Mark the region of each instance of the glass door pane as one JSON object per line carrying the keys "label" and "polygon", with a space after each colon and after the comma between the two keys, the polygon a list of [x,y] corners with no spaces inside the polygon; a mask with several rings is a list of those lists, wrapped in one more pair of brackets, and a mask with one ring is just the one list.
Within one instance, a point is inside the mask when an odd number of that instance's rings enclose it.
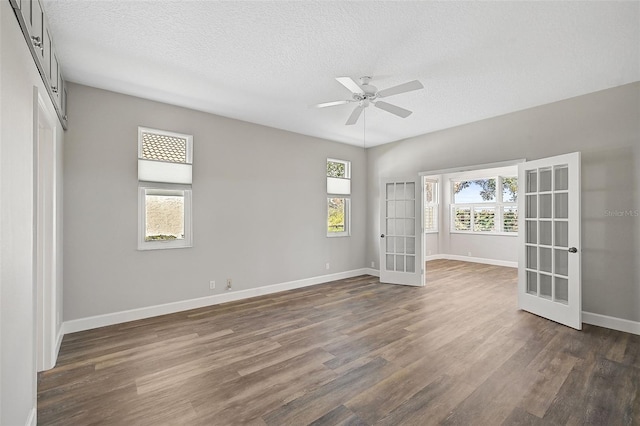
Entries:
{"label": "glass door pane", "polygon": [[415,234],[416,226],[415,209],[416,205],[415,192],[415,184],[411,182],[387,183],[385,189],[386,217],[384,223],[386,223],[385,242],[385,267],[388,271],[401,272],[415,272]]}
{"label": "glass door pane", "polygon": [[569,264],[568,250],[569,242],[569,225],[567,221],[569,208],[569,170],[567,164],[533,170],[527,170],[525,174],[525,232],[524,241],[526,246],[524,258],[526,271],[525,278],[525,289],[527,293],[542,298],[565,304],[569,302],[568,282]]}

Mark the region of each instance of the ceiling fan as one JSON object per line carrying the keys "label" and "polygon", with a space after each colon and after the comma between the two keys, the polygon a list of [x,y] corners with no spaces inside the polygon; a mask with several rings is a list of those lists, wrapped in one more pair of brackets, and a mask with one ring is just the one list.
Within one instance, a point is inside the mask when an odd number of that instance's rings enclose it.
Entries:
{"label": "ceiling fan", "polygon": [[348,100],[343,100],[321,103],[316,105],[317,108],[321,108],[345,104],[354,102],[358,103],[346,122],[345,125],[354,125],[365,108],[372,104],[376,107],[403,118],[407,117],[413,112],[411,111],[377,99],[425,88],[419,81],[415,80],[402,84],[378,91],[377,87],[370,85],[371,77],[364,76],[360,78],[360,85],[350,77],[337,77],[336,80],[352,92],[352,99]]}

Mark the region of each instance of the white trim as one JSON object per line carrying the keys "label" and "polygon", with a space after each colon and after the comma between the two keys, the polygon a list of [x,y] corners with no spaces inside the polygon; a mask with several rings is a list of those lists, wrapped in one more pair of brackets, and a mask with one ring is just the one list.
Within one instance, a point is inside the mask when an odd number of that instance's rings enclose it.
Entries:
{"label": "white trim", "polygon": [[445,257],[446,255],[437,254],[433,254],[435,255],[431,255],[425,256],[425,262],[431,261],[434,260],[438,260],[445,259]]}
{"label": "white trim", "polygon": [[615,317],[583,311],[582,314],[582,321],[583,323],[615,330],[635,334],[640,336],[640,322],[633,321]]}
{"label": "white trim", "polygon": [[436,254],[434,255],[426,256],[424,261],[437,260],[452,260],[468,262],[486,264],[497,266],[509,267],[514,268],[518,268],[518,261],[509,261],[494,259],[482,258],[465,256],[461,255],[443,254]]}
{"label": "white trim", "polygon": [[56,339],[56,343],[54,351],[53,363],[53,367],[55,367],[61,346],[64,336],[64,330],[62,325],[58,330],[57,336]]}
{"label": "white trim", "polygon": [[373,276],[378,277],[380,276],[380,272],[378,269],[368,268],[364,268],[366,274]]}
{"label": "white trim", "polygon": [[203,297],[124,311],[65,321],[62,328],[65,334],[97,328],[142,319],[189,310],[234,301],[300,288],[363,275],[370,273],[369,267],[354,270],[320,276],[243,290],[224,293]]}
{"label": "white trim", "polygon": [[518,237],[519,233],[515,232],[493,231],[450,231],[449,234],[454,234],[471,235],[475,236],[479,235],[500,236],[514,237]]}
{"label": "white trim", "polygon": [[58,287],[57,276],[58,255],[57,248],[58,237],[57,232],[58,215],[57,194],[58,171],[57,166],[57,122],[50,113],[46,100],[35,85],[33,89],[34,137],[34,226],[34,277],[36,288],[36,371],[43,371],[51,368],[55,362],[55,330],[57,306],[56,300]]}
{"label": "white trim", "polygon": [[421,172],[420,171],[419,176],[426,176],[446,174],[480,170],[483,169],[488,169],[504,167],[517,165],[517,164],[526,162],[526,159],[517,159],[513,160],[510,160],[499,162],[476,165],[468,166],[463,166],[437,170]]}
{"label": "white trim", "polygon": [[30,412],[26,422],[25,425],[26,426],[36,426],[37,424],[37,411],[36,407],[33,407]]}

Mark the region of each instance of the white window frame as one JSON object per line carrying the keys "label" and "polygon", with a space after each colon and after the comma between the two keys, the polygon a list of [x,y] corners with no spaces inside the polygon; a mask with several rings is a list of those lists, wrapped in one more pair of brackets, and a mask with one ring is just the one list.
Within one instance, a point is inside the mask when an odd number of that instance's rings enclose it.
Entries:
{"label": "white window frame", "polygon": [[[346,160],[342,160],[331,158],[327,158],[326,166],[330,162],[340,163],[344,165],[345,169],[345,178],[338,178],[327,176],[327,191],[326,212],[325,229],[327,238],[344,237],[351,237],[351,185],[351,162]],[[329,200],[333,198],[340,198],[344,199],[345,213],[345,230],[342,232],[329,232]],[[332,179],[339,180],[344,180],[348,182],[342,182],[342,185],[336,185],[347,189],[341,193],[330,192],[331,182]]]}
{"label": "white window frame", "polygon": [[[518,236],[518,232],[507,232],[503,231],[504,227],[503,220],[503,212],[505,207],[513,207],[518,208],[518,202],[503,202],[503,178],[512,178],[517,176],[504,174],[506,175],[490,176],[481,175],[461,178],[458,177],[450,179],[450,195],[451,199],[450,208],[450,233],[481,235],[489,235]],[[454,182],[465,181],[480,180],[482,179],[496,179],[496,196],[495,201],[491,202],[477,203],[455,203]],[[494,208],[494,229],[490,231],[475,231],[475,210],[484,208]],[[456,208],[470,208],[470,230],[459,230],[455,228],[455,214]]]}
{"label": "white window frame", "polygon": [[[423,180],[423,191],[425,192],[424,197],[423,216],[427,207],[432,207],[433,211],[433,223],[434,227],[431,229],[426,229],[425,222],[425,217],[423,217],[423,226],[425,234],[437,234],[439,231],[439,221],[440,217],[439,213],[440,205],[440,179],[433,178],[429,178],[425,177]],[[431,183],[435,185],[435,193],[433,199],[434,201],[430,203],[426,201],[426,195],[425,184],[427,183]]]}
{"label": "white window frame", "polygon": [[[191,170],[193,157],[193,136],[184,134],[138,126],[138,166],[140,171],[141,163],[154,163],[167,169],[167,173],[153,173],[157,177],[154,182],[141,180],[139,175],[138,188],[138,250],[149,250],[187,248],[193,247],[192,200]],[[172,240],[159,240],[145,241],[146,227],[146,199],[147,191],[157,191],[168,195],[180,192],[184,193],[184,238]],[[142,159],[143,132],[186,139],[186,163],[174,163]],[[171,168],[175,168],[179,173],[172,173]]]}
{"label": "white window frame", "polygon": [[[192,193],[191,186],[187,185],[168,184],[164,183],[146,182],[140,182],[138,188],[138,215],[139,219],[138,230],[138,250],[145,250],[185,248],[192,247]],[[158,240],[146,241],[146,199],[147,191],[159,192],[168,195],[176,194],[182,191],[184,198],[184,238],[172,240]]]}
{"label": "white window frame", "polygon": [[[337,196],[327,195],[327,217],[326,221],[327,233],[327,237],[346,237],[350,236],[350,215],[351,211],[350,204],[350,197],[341,196]],[[345,213],[344,223],[345,229],[343,232],[330,232],[328,227],[329,221],[329,198],[340,198],[344,199]]]}

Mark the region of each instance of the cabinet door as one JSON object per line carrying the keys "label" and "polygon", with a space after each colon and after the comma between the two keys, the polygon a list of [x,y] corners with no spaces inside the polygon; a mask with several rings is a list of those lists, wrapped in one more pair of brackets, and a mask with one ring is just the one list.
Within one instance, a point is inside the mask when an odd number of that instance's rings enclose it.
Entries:
{"label": "cabinet door", "polygon": [[65,122],[67,119],[67,88],[66,83],[62,78],[61,83],[62,83],[61,98],[61,111],[63,119]]}
{"label": "cabinet door", "polygon": [[46,76],[46,80],[51,80],[51,48],[52,44],[48,26],[45,18],[43,21],[43,48],[41,51],[41,63],[43,67]]}
{"label": "cabinet door", "polygon": [[51,73],[49,81],[50,86],[54,96],[54,103],[59,105],[58,99],[59,101],[58,70],[58,63],[56,55],[54,50],[52,49],[50,58],[51,60]]}
{"label": "cabinet door", "polygon": [[43,43],[43,15],[41,6],[38,0],[32,0],[31,3],[31,24],[29,29],[29,33],[33,44],[39,57],[43,56],[42,55]]}
{"label": "cabinet door", "polygon": [[62,108],[62,103],[63,83],[63,79],[62,75],[59,64],[58,66],[57,80],[56,89],[58,89],[54,91],[56,101],[56,105],[61,112],[63,111]]}
{"label": "cabinet door", "polygon": [[26,25],[28,30],[30,31],[31,25],[31,11],[32,7],[31,0],[18,0],[20,11],[22,18]]}

